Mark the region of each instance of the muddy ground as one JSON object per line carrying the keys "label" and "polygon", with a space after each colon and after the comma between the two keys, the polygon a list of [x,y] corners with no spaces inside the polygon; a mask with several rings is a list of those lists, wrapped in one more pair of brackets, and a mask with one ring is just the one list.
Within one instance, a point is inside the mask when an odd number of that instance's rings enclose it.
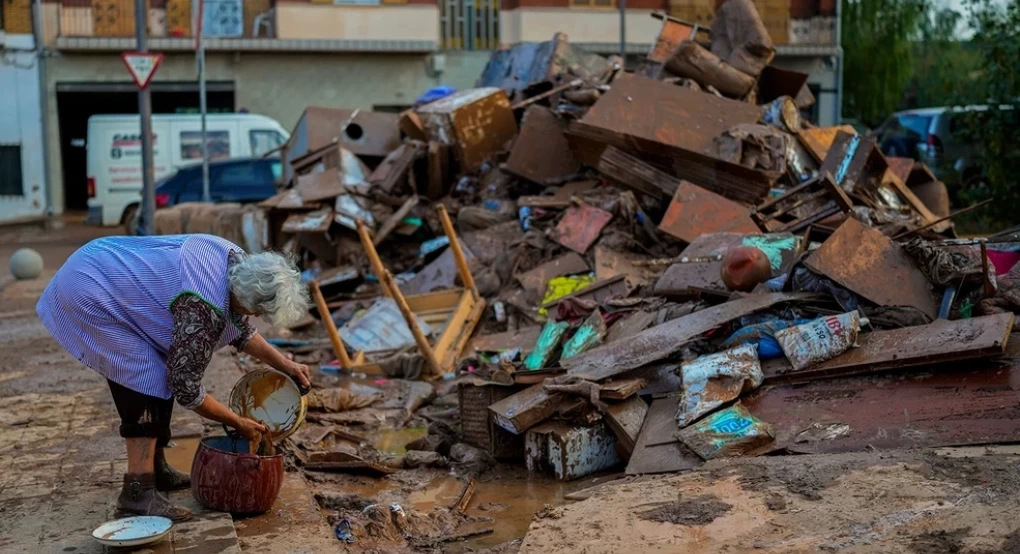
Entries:
{"label": "muddy ground", "polygon": [[[299,470],[288,472],[281,496],[271,513],[249,519],[201,511],[186,491],[174,497],[199,512],[195,523],[179,526],[172,539],[152,552],[218,553],[223,552],[471,552],[508,553],[733,552],[961,553],[965,554],[1020,553],[1020,447],[1000,447],[722,460],[684,475],[628,477],[610,473],[568,483],[525,471],[523,464],[497,464],[477,476],[475,490],[462,515],[452,509],[471,476],[456,467],[419,467],[387,475]],[[60,262],[98,231],[71,226],[70,230],[0,230],[0,257],[5,261],[18,246],[28,244],[42,251],[48,269],[40,281],[16,282],[0,276],[0,552],[103,552],[88,533],[111,516],[125,462],[115,412],[104,381],[69,357],[50,339],[34,315],[35,300]],[[336,414],[310,422],[304,432],[334,425],[365,438],[364,450],[384,461],[403,456],[409,443],[426,435],[430,420],[456,422],[456,394],[442,394],[416,417],[406,417],[401,408],[410,383],[364,377],[340,379],[323,373],[315,378],[323,386],[344,386],[357,393],[381,391],[388,400],[371,408]],[[179,409],[174,417],[175,447],[168,452],[172,464],[187,470],[200,436],[222,431]],[[217,354],[205,377],[209,393],[225,399],[234,382],[253,362],[226,350]],[[356,543],[342,543],[333,536],[332,525],[347,519]]]}

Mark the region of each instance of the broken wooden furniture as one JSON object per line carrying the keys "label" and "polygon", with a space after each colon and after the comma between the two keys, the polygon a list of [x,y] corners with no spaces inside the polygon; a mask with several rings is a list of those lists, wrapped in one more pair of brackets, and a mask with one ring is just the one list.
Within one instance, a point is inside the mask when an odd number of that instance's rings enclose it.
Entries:
{"label": "broken wooden furniture", "polygon": [[[449,240],[449,247],[454,255],[463,288],[406,296],[402,294],[391,273],[384,267],[366,227],[362,222],[358,221],[358,232],[373,269],[379,279],[384,295],[395,301],[414,337],[417,346],[426,363],[427,373],[434,378],[454,370],[456,359],[469,340],[486,305],[485,300],[479,295],[460,243],[444,206],[440,205],[437,209],[443,228]],[[430,323],[444,326],[436,341],[432,345],[417,324],[417,316]]]}
{"label": "broken wooden furniture", "polygon": [[824,173],[788,190],[783,195],[763,203],[752,211],[751,218],[764,232],[795,232],[840,213],[848,213],[852,207],[852,202],[845,192],[837,185],[831,174]]}

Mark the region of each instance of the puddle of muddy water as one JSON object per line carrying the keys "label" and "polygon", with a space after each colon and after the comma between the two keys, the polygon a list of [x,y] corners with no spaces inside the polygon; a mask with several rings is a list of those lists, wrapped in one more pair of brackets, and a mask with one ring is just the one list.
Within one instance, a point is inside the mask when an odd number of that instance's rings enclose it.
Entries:
{"label": "puddle of muddy water", "polygon": [[166,448],[164,452],[168,463],[173,467],[181,471],[190,473],[193,460],[201,439],[197,437],[172,439],[173,447]]}
{"label": "puddle of muddy water", "polygon": [[397,456],[403,456],[406,452],[406,445],[411,442],[426,436],[429,433],[427,427],[407,427],[399,429],[382,429],[378,431],[373,446],[378,450],[391,453]]}
{"label": "puddle of muddy water", "polygon": [[[462,542],[445,544],[443,552],[462,553],[468,547],[476,549],[490,548],[506,542],[524,537],[535,514],[547,505],[558,506],[567,503],[564,495],[611,480],[608,476],[595,477],[564,483],[543,475],[528,473],[523,467],[507,465],[494,469],[476,483],[476,489],[468,506],[467,515],[491,517],[493,533]],[[407,492],[400,481],[386,478],[355,477],[343,484],[319,486],[357,495],[365,499],[380,503],[399,503],[426,513],[436,508],[446,509],[457,500],[466,483],[448,474],[437,474],[423,487]]]}

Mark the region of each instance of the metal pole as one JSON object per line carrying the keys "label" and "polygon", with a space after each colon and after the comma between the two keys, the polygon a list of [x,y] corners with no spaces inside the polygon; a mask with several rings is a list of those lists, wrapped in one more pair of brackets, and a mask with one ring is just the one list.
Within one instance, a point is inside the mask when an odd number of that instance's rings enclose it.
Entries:
{"label": "metal pole", "polygon": [[620,55],[623,60],[623,68],[626,68],[626,58],[627,54],[626,49],[626,33],[625,29],[626,13],[626,0],[618,0],[619,13],[620,23],[619,21],[620,31]]}
{"label": "metal pole", "polygon": [[[138,230],[145,235],[154,235],[155,196],[154,191],[154,171],[151,116],[152,116],[150,89],[147,87],[139,91],[138,99],[141,127],[142,169],[142,188],[141,219]],[[135,17],[137,48],[138,52],[147,52],[146,33],[147,18],[145,0],[135,0]]]}
{"label": "metal pole", "polygon": [[202,191],[204,202],[211,202],[209,175],[209,158],[207,136],[207,98],[205,68],[205,48],[202,36],[203,30],[202,20],[204,7],[204,0],[199,0],[198,21],[198,69],[201,119],[202,169],[203,186]]}

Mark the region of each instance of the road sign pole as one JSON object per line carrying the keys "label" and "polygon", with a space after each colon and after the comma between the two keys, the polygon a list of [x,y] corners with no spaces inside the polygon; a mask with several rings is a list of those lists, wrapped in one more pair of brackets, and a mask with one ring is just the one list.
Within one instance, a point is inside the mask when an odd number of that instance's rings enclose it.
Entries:
{"label": "road sign pole", "polygon": [[[155,209],[153,143],[151,117],[152,113],[150,89],[146,86],[142,86],[139,91],[138,101],[141,124],[142,174],[142,186],[141,218],[139,228],[140,232],[145,235],[151,235],[155,233],[154,217]],[[137,51],[141,53],[148,52],[146,37],[147,11],[145,0],[135,0],[135,23],[136,27]]]}
{"label": "road sign pole", "polygon": [[198,0],[198,33],[196,37],[198,44],[198,67],[201,125],[202,156],[203,202],[211,202],[209,171],[209,159],[207,129],[207,98],[205,64],[206,60],[204,42],[202,35],[203,31],[202,21],[204,10],[204,0]]}

